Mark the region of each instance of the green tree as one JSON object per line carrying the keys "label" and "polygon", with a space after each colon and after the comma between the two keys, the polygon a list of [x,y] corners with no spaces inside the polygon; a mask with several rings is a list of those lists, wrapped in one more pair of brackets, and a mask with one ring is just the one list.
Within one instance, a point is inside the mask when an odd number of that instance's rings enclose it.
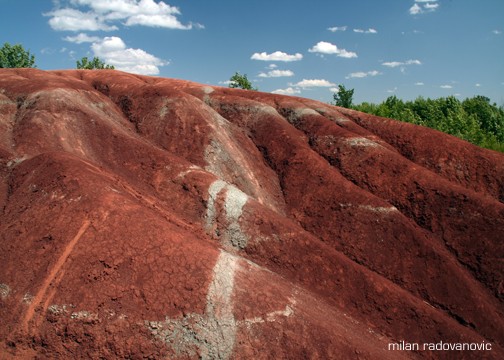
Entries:
{"label": "green tree", "polygon": [[475,115],[480,126],[484,130],[492,134],[500,141],[504,142],[504,112],[502,108],[498,108],[496,104],[491,105],[488,97],[478,95],[472,98],[467,99],[462,102],[462,105],[465,111],[469,114]]}
{"label": "green tree", "polygon": [[235,73],[230,79],[229,87],[232,88],[239,88],[247,90],[253,90],[257,91],[258,89],[253,87],[252,84],[249,79],[248,79],[246,74],[241,75],[239,72],[235,72]]}
{"label": "green tree", "polygon": [[13,45],[13,46],[6,42],[0,50],[0,68],[30,68],[37,67],[34,65],[35,61],[35,57],[30,52],[25,50],[20,44]]}
{"label": "green tree", "polygon": [[353,99],[354,89],[349,89],[347,90],[344,85],[338,85],[338,91],[333,94],[334,102],[335,100],[334,105],[346,108],[351,108],[352,106]]}
{"label": "green tree", "polygon": [[99,58],[95,57],[90,61],[87,57],[83,57],[80,61],[78,59],[77,64],[77,69],[84,69],[88,70],[97,69],[115,69],[114,66],[106,64]]}
{"label": "green tree", "polygon": [[425,99],[420,97],[413,102],[409,105],[413,112],[421,119],[418,124],[432,128],[442,131],[444,131],[440,129],[440,125],[445,121],[445,116],[441,108],[442,103],[437,100],[433,100],[429,98]]}
{"label": "green tree", "polygon": [[504,152],[504,108],[492,105],[487,97],[478,96],[460,101],[453,96],[434,99],[419,97],[413,101],[402,101],[395,96],[391,96],[379,104],[362,103],[353,107],[354,109],[375,115],[391,118],[428,127],[453,135],[477,145],[499,151]]}
{"label": "green tree", "polygon": [[354,109],[365,113],[371,114],[378,115],[377,111],[379,106],[373,103],[365,102],[361,103],[361,104],[354,106]]}

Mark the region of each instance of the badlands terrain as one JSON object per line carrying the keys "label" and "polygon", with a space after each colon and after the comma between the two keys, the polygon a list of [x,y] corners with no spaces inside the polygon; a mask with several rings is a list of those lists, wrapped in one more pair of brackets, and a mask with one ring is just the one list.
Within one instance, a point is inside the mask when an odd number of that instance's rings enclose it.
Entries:
{"label": "badlands terrain", "polygon": [[[504,155],[477,147],[436,131],[388,119],[376,117],[307,99],[203,85],[186,81],[134,75],[112,70],[43,71],[34,69],[0,69],[0,359],[98,359],[504,359]],[[423,344],[480,345],[480,350],[437,350]]]}

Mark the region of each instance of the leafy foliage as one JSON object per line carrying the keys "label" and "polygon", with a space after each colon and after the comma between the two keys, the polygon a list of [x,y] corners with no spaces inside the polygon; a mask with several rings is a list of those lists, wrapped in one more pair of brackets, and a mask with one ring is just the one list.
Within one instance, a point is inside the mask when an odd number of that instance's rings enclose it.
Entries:
{"label": "leafy foliage", "polygon": [[12,45],[6,42],[0,50],[0,68],[31,68],[35,67],[35,57],[30,52],[25,50],[20,44]]}
{"label": "leafy foliage", "polygon": [[252,84],[249,79],[248,79],[246,74],[242,75],[238,72],[234,72],[236,73],[230,78],[229,88],[239,88],[247,90],[253,90],[257,91],[258,89],[253,87]]}
{"label": "leafy foliage", "polygon": [[114,66],[106,64],[99,58],[95,57],[90,61],[87,57],[83,57],[80,61],[78,59],[77,64],[77,69],[84,69],[88,70],[97,69],[115,69]]}
{"label": "leafy foliage", "polygon": [[413,101],[403,101],[394,96],[390,96],[384,102],[377,104],[363,103],[352,108],[357,110],[379,116],[391,118],[432,128],[453,135],[477,145],[499,151],[504,152],[504,108],[490,103],[490,99],[481,95],[461,101],[452,96],[435,99],[427,99],[420,97]]}
{"label": "leafy foliage", "polygon": [[333,94],[334,102],[335,100],[334,105],[346,108],[351,108],[352,106],[353,99],[354,89],[349,89],[347,90],[344,85],[338,85],[338,91]]}

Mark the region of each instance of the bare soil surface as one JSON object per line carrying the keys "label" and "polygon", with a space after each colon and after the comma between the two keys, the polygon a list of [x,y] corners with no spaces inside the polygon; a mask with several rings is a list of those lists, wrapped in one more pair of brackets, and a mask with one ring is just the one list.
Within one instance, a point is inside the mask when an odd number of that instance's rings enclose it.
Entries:
{"label": "bare soil surface", "polygon": [[[41,71],[34,69],[0,69],[0,359],[162,359],[504,359],[504,155],[480,148],[440,132],[300,98],[203,85],[186,81],[134,75],[112,70]],[[487,350],[435,350],[423,344],[480,345]],[[398,344],[419,344],[419,349],[393,349]]]}

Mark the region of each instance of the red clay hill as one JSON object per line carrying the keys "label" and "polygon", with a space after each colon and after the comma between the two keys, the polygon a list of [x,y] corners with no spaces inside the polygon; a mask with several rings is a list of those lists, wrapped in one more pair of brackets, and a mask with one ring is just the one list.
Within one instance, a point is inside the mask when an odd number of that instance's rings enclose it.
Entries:
{"label": "red clay hill", "polygon": [[133,75],[117,71],[50,71],[5,69],[0,75],[0,359],[99,359],[504,359],[504,155],[477,147],[436,131],[300,98],[209,86],[185,81]]}

